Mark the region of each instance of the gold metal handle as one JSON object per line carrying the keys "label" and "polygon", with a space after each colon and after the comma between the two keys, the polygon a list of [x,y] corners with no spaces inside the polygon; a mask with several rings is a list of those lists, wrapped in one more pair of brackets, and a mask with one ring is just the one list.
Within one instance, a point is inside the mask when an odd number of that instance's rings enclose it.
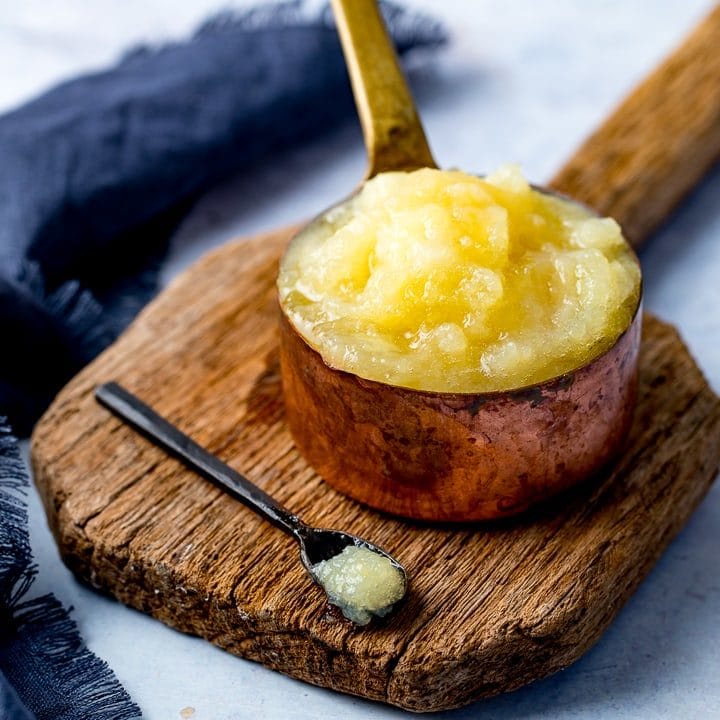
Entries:
{"label": "gold metal handle", "polygon": [[422,167],[436,167],[419,116],[379,10],[376,0],[331,0],[360,118],[368,156],[366,180],[383,171],[416,169]]}

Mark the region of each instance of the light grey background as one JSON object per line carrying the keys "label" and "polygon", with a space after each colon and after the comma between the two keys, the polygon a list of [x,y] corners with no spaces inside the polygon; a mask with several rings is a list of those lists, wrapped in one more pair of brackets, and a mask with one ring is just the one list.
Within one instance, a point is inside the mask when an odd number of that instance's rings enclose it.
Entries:
{"label": "light grey background", "polygon": [[[444,0],[406,0],[407,5],[430,10],[446,22],[454,37],[452,46],[439,58],[418,100],[437,159],[443,164],[480,172],[506,160],[519,161],[532,180],[546,180],[579,142],[712,5],[706,0],[615,0],[534,2],[530,0]],[[565,718],[720,718],[720,489],[715,488],[601,641],[571,669],[514,693],[440,716],[454,719]],[[202,641],[182,635],[77,584],[59,560],[36,497],[31,498],[33,546],[42,570],[35,591],[52,591],[69,606],[90,647],[109,662],[150,720],[178,719],[183,708],[194,708],[193,720],[226,720],[242,718],[399,718],[407,713],[302,684],[227,654]],[[216,0],[98,0],[90,4],[81,0],[28,0],[0,7],[0,61],[5,69],[0,86],[0,110],[7,109],[62,78],[107,64],[130,43],[180,37],[217,6]],[[179,230],[163,275],[165,282],[208,249],[238,235],[260,231],[307,217],[348,192],[361,176],[364,161],[358,128],[351,128],[278,160],[275,166],[225,185],[203,200]],[[717,392],[720,386],[720,173],[716,173],[695,193],[672,222],[654,238],[642,256],[646,280],[646,307],[676,324]]]}

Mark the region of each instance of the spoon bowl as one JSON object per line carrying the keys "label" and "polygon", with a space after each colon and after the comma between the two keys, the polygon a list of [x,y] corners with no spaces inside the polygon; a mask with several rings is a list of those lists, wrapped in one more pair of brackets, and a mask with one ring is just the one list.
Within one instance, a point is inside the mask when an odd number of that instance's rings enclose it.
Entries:
{"label": "spoon bowl", "polygon": [[[299,542],[301,559],[308,573],[326,592],[331,603],[338,606],[348,618],[361,625],[366,624],[372,616],[384,617],[394,610],[397,605],[403,600],[407,592],[408,582],[406,570],[395,558],[378,546],[356,536],[342,531],[313,528],[302,525],[295,534]],[[321,570],[328,561],[342,557],[347,548],[365,550],[384,558],[397,576],[397,581],[401,589],[392,596],[391,600],[373,606],[372,611],[349,607],[346,599],[333,593],[333,589],[328,583],[328,579]]]}
{"label": "spoon bowl", "polygon": [[307,526],[299,523],[298,529],[294,534],[300,545],[301,560],[310,574],[314,576],[313,567],[339,554],[347,547],[364,547],[389,559],[393,565],[401,571],[406,581],[407,577],[406,571],[395,558],[378,546],[347,532]]}

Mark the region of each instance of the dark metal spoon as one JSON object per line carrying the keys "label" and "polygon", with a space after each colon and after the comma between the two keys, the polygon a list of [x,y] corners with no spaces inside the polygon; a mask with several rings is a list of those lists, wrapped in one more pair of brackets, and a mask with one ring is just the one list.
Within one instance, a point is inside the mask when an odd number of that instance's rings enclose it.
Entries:
{"label": "dark metal spoon", "polygon": [[[408,585],[406,571],[398,561],[379,547],[361,538],[341,531],[316,528],[309,526],[241,474],[207,451],[131,393],[116,383],[112,382],[97,387],[95,391],[96,399],[128,424],[205,478],[219,485],[251,509],[296,539],[300,546],[301,561],[313,580],[322,586],[314,568],[320,563],[338,555],[348,546],[363,547],[387,558],[401,574],[405,593]],[[376,615],[387,615],[399,601],[377,611]]]}

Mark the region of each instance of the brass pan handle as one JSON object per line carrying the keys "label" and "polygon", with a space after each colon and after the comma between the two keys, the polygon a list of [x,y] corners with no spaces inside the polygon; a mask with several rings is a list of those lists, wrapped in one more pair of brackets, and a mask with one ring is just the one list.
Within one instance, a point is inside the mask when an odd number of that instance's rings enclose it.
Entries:
{"label": "brass pan handle", "polygon": [[436,167],[415,105],[375,0],[331,0],[361,122],[368,158],[366,180],[383,171],[416,169],[422,167]]}

